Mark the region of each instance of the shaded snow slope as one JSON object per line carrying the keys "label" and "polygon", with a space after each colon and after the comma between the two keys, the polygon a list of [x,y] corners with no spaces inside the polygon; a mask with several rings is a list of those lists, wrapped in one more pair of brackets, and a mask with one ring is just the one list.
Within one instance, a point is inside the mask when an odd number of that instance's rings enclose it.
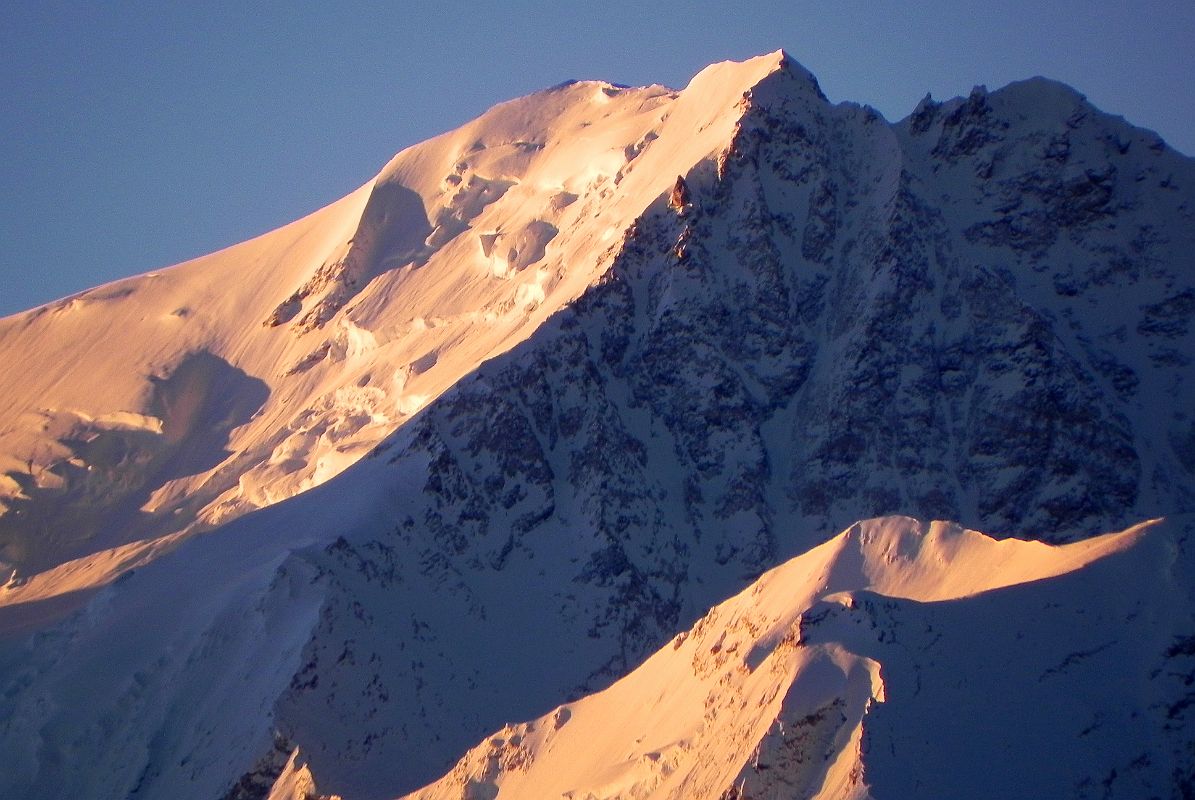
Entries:
{"label": "shaded snow slope", "polygon": [[[583,333],[546,346],[572,350],[584,362],[535,365],[573,386],[597,369],[602,400],[618,412],[602,435],[643,443],[649,476],[680,462],[686,515],[696,518],[709,503],[733,531],[718,557],[738,555],[760,569],[776,554],[796,551],[772,530],[771,516],[796,513],[826,535],[862,513],[938,515],[999,532],[1088,533],[1194,507],[1195,448],[1191,374],[1195,168],[1155,137],[1101,113],[1068,88],[1039,79],[941,104],[927,100],[895,127],[866,108],[828,104],[806,71],[775,55],[706,69],[683,93],[578,82],[504,104],[462,128],[400,153],[367,187],[305,220],[202,260],[108,286],[0,322],[0,351],[8,368],[0,394],[0,560],[20,574],[0,602],[24,602],[91,586],[155,555],[175,532],[198,530],[318,484],[349,465],[484,360],[527,338],[560,309],[576,304]],[[678,174],[686,175],[681,206],[662,205]]]}
{"label": "shaded snow slope", "polygon": [[[327,539],[333,531],[312,525],[309,505],[284,503],[271,508],[268,524],[256,524],[253,514],[189,542],[101,589],[79,613],[30,635],[0,634],[0,767],[0,795],[27,797],[222,797],[238,779],[273,758],[278,740],[272,708],[301,668],[304,648],[323,611],[327,586],[316,564],[290,556],[293,551]],[[364,487],[353,493],[331,491],[324,485],[306,496],[343,531],[375,523],[372,510],[385,499]],[[379,491],[401,488],[373,482]]]}
{"label": "shaded snow slope", "polygon": [[718,606],[609,689],[557,708],[535,721],[508,725],[490,735],[435,784],[406,796],[407,800],[482,798],[661,799],[931,797],[1167,797],[1195,787],[1195,758],[1189,706],[1194,672],[1191,526],[1153,523],[1079,543],[1054,547],[1022,541],[997,541],[946,523],[887,518],[860,523],[822,545],[765,574],[747,590]]}
{"label": "shaded snow slope", "polygon": [[[855,104],[829,105],[805,70],[778,55],[707,69],[683,93],[576,83],[500,106],[476,122],[398,155],[367,188],[324,212],[223,254],[127,283],[84,347],[40,333],[70,302],[0,322],[44,393],[81,391],[67,367],[35,368],[38,346],[103,367],[97,402],[30,427],[7,415],[3,435],[59,442],[52,470],[11,464],[5,550],[49,531],[46,547],[104,548],[0,591],[0,765],[0,792],[22,796],[218,797],[240,781],[270,781],[296,747],[321,789],[354,798],[389,798],[435,781],[486,733],[610,686],[720,601],[859,518],[900,513],[1026,538],[1066,542],[1193,510],[1195,466],[1191,379],[1195,163],[1053,83],[1034,81],[939,104],[928,101],[896,126]],[[872,555],[843,559],[844,587],[944,609],[967,593],[1066,572],[1054,556],[1102,546],[980,541],[969,535],[939,542],[949,574],[923,558],[899,569]],[[164,304],[221,309],[227,327],[192,314],[176,340],[151,334],[151,287],[177,287]],[[168,369],[122,372],[109,348],[123,329],[177,359]],[[269,290],[222,293],[207,273],[240,285],[239,270]],[[868,644],[836,629],[847,652],[883,663]],[[159,534],[211,525],[226,522],[179,545]],[[972,568],[1004,554],[1020,554],[983,579]],[[370,453],[311,491],[282,499]],[[328,246],[311,261],[306,239]],[[124,573],[92,597],[84,590]],[[51,621],[91,597],[72,618]]]}
{"label": "shaded snow slope", "polygon": [[782,63],[775,54],[740,64],[716,65],[700,73],[683,93],[659,87],[625,89],[598,82],[572,83],[498,106],[469,125],[399,153],[374,180],[347,198],[278,231],[172,269],[124,280],[0,321],[0,420],[0,564],[32,574],[79,556],[189,528],[205,527],[319,484],[351,463],[476,365],[524,338],[604,272],[623,232],[650,201],[727,140],[741,111],[735,106],[743,92]]}

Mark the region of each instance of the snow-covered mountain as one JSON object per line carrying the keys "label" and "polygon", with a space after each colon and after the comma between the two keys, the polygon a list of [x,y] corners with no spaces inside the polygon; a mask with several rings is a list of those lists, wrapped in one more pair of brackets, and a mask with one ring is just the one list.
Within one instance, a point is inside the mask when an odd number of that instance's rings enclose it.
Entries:
{"label": "snow-covered mountain", "polygon": [[909,518],[885,518],[861,523],[759,578],[750,588],[718,606],[607,690],[555,709],[534,721],[504,726],[467,753],[446,776],[405,800],[457,800],[462,797],[541,798],[674,798],[720,800],[756,798],[970,797],[1166,797],[1191,788],[1191,675],[1195,666],[1189,527],[1148,524],[1120,533],[1057,547],[1015,540],[998,541],[942,522],[924,526]]}
{"label": "snow-covered mountain", "polygon": [[[848,778],[859,796],[952,795],[979,778],[977,757],[1000,745],[1044,793],[1102,791],[1128,798],[1192,785],[1186,681],[1193,680],[1188,513],[1195,511],[1195,426],[1190,354],[1195,352],[1195,162],[1042,78],[938,104],[928,99],[896,125],[855,104],[830,105],[809,73],[780,53],[707,68],[683,91],[574,82],[499,106],[465,127],[399,153],[371,184],[308,218],[223,252],[1,320],[0,557],[18,573],[0,593],[0,791],[22,797],[249,797],[311,790],[375,799],[419,790],[480,797],[560,789],[581,797],[649,796],[771,796],[789,783],[834,796]],[[1071,543],[1057,549],[891,519],[830,538],[857,519],[894,514],[952,520],[1000,535]],[[1048,738],[1084,735],[1093,749],[1037,767],[1021,762]],[[570,774],[549,755],[601,739],[604,749]],[[704,630],[741,642],[735,656],[693,655]],[[674,650],[663,646],[719,602],[752,584]],[[1106,688],[1108,666],[1131,668],[1125,695]],[[1014,719],[1049,699],[1043,723],[1025,730]],[[1165,515],[1171,523],[1083,541]],[[986,684],[1022,698],[1002,706],[983,693]],[[663,692],[621,723],[616,710]],[[715,620],[758,618],[745,633]],[[778,645],[801,615],[801,641]]]}
{"label": "snow-covered mountain", "polygon": [[497,107],[471,124],[398,154],[373,181],[337,203],[270,234],[175,268],[122,281],[0,321],[0,350],[7,373],[0,395],[0,503],[0,563],[29,575],[110,548],[210,526],[319,484],[357,459],[427,403],[482,362],[526,337],[607,270],[623,234],[647,203],[729,138],[736,115],[727,113],[742,91],[773,65],[760,62],[711,68],[684,95],[659,87],[623,89],[596,82],[568,84]]}

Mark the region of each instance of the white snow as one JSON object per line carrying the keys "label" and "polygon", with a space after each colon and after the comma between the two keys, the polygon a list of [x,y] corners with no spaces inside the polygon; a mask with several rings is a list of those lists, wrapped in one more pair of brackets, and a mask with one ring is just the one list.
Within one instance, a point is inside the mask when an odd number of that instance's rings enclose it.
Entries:
{"label": "white snow", "polygon": [[[725,144],[742,110],[735,107],[745,91],[782,64],[778,53],[739,63],[720,63],[702,71],[682,93],[657,86],[626,90],[598,82],[574,83],[499,105],[472,123],[398,153],[372,181],[338,202],[287,226],[201,259],[110,284],[0,321],[0,501],[0,571],[17,567],[24,576],[60,569],[59,576],[0,595],[0,603],[12,604],[104,583],[114,578],[114,560],[100,551],[129,546],[143,558],[153,553],[152,539],[204,529],[308,489],[336,475],[477,365],[524,339],[605,272],[616,236],[676,178]],[[195,352],[213,357],[179,396],[174,421],[157,422],[153,412],[155,382],[167,379]],[[177,444],[197,438],[215,453],[201,465],[164,471],[153,468]],[[143,431],[150,435],[81,456],[75,439],[92,437],[94,428]],[[215,396],[243,389],[226,385],[234,376],[238,384],[258,384],[260,403],[231,417]],[[21,503],[49,510],[47,526],[70,534],[32,530],[10,510]],[[321,327],[299,324],[342,294],[347,299]],[[102,475],[121,472],[98,506],[89,499]],[[343,286],[328,277],[342,261],[347,266]],[[24,475],[44,490],[32,496],[20,487]],[[305,288],[315,290],[301,300],[287,299]]]}
{"label": "white snow", "polygon": [[[731,508],[732,469],[714,473],[702,487],[728,499],[726,515],[692,524],[675,431],[615,370],[545,392],[556,427],[519,438],[536,387],[492,388],[502,378],[547,379],[564,326],[601,318],[559,313],[597,284],[660,294],[656,304],[628,301],[627,324],[643,332],[725,284],[681,267],[634,280],[610,270],[629,229],[650,207],[687,226],[697,207],[666,203],[678,176],[727,170],[745,112],[775,102],[801,108],[847,158],[826,173],[863,200],[834,245],[841,255],[894,213],[909,172],[935,177],[955,229],[979,222],[971,162],[931,166],[931,143],[854,106],[829,107],[805,72],[780,53],[704,69],[685,90],[575,82],[503,104],[461,128],[400,152],[365,186],[307,218],[217,254],[92,290],[0,321],[0,794],[7,797],[219,797],[287,735],[296,741],[269,794],[279,800],[348,787],[367,799],[408,792],[461,758],[449,774],[408,797],[516,798],[1038,796],[1165,793],[1177,735],[1161,721],[1187,673],[1159,659],[1192,629],[1190,518],[1155,521],[1067,546],[994,538],[947,523],[888,517],[860,523],[762,576],[745,550],[792,555],[829,532],[798,513],[784,483],[801,470],[797,445],[825,433],[827,413],[795,396],[760,424],[761,462],[724,436],[718,458],[768,474],[746,506]],[[1079,97],[1049,81],[1029,81],[990,96],[992,104],[1027,109],[1018,123],[1047,145]],[[749,208],[816,210],[814,189],[764,168]],[[898,277],[844,271],[828,288],[843,320]],[[1161,482],[1164,444],[1177,453],[1181,419],[1147,419],[1143,469]],[[1057,329],[1072,351],[1124,334],[1123,320],[1094,316]],[[1154,348],[1136,359],[1143,398],[1186,391]],[[1024,264],[1021,289],[1047,314],[1070,312],[1047,276]],[[960,253],[936,256],[958,269],[986,274],[993,251],[958,235]],[[827,329],[813,377],[826,383],[853,354]],[[1107,306],[1157,304],[1145,282],[1097,287]],[[1159,227],[1182,242],[1189,228],[1176,204],[1158,205]],[[470,507],[495,476],[513,505]],[[871,481],[899,480],[900,453],[882,453]],[[618,425],[580,414],[592,429],[567,432],[560,418],[597,407]],[[540,481],[502,471],[519,444]],[[928,440],[924,452],[960,470],[967,455]],[[622,679],[647,646],[706,614]],[[949,380],[898,364],[901,385]],[[643,530],[611,531],[625,500]],[[1038,157],[997,148],[994,171]],[[585,464],[570,440],[591,437],[600,465]],[[712,272],[741,268],[729,250],[710,259]],[[693,382],[699,396],[721,388],[712,370]],[[816,268],[793,237],[792,270]],[[982,389],[1014,391],[1019,378],[994,376]],[[618,473],[627,448],[643,448],[633,471]],[[609,687],[560,705],[582,683]],[[618,479],[646,483],[643,493],[612,491]],[[1079,259],[1087,251],[1063,240],[1053,251]],[[526,509],[545,515],[513,534]],[[619,609],[621,591],[648,609]],[[683,249],[689,229],[659,252]],[[741,376],[755,392],[767,375]],[[766,81],[783,68],[794,81]],[[591,469],[592,486],[570,476]],[[1105,131],[1098,147],[1120,147]]]}
{"label": "white snow", "polygon": [[[1034,542],[994,539],[947,523],[886,517],[857,524],[833,539],[765,574],[754,585],[723,603],[609,689],[553,710],[534,721],[507,725],[474,748],[442,779],[403,800],[445,800],[466,797],[611,799],[761,797],[855,798],[874,796],[1064,796],[1085,778],[1109,767],[1096,752],[1102,736],[1089,733],[1088,751],[1061,737],[1041,748],[1043,735],[1078,734],[1091,713],[1111,721],[1132,712],[1120,698],[1150,694],[1149,654],[1135,645],[1163,641],[1191,613],[1190,598],[1168,598],[1169,560],[1178,530],[1150,523],[1076,544],[1054,547]],[[1080,651],[1095,631],[1066,629],[1077,611],[1107,639],[1125,634],[1120,601],[1153,621],[1099,654],[1099,668],[1061,678],[1049,691],[1071,699],[1070,713],[1059,718],[1026,716],[999,732],[1004,747],[992,751],[972,729],[990,723],[968,715],[993,703],[989,692],[1009,690],[1034,695],[1041,660]],[[889,685],[895,673],[929,669],[933,652],[950,657],[947,668],[965,689],[920,683],[913,698],[908,684]],[[976,640],[959,647],[960,635],[1011,627],[1034,646],[1001,652]],[[916,651],[953,608],[967,612],[958,625],[942,628],[937,637],[956,637],[935,651]],[[896,776],[871,765],[885,762],[888,735],[898,749],[922,741],[921,752],[895,763]],[[943,715],[936,727],[922,727],[917,714],[928,707]],[[1051,769],[1023,766],[1042,755],[1057,760]],[[995,668],[1001,677],[988,686],[975,679]],[[1030,597],[1039,617],[1024,616],[1024,597]],[[1116,560],[1115,567],[1095,573],[1092,564]],[[1120,682],[1106,682],[1107,669],[1118,669]],[[913,790],[894,793],[887,780]],[[1119,721],[1149,731],[1148,723]]]}

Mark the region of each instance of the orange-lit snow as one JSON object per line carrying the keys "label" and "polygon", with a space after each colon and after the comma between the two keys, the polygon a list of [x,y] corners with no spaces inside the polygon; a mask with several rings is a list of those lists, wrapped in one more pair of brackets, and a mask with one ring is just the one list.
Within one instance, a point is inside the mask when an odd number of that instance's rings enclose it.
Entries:
{"label": "orange-lit snow", "polygon": [[[662,87],[620,88],[596,81],[570,84],[503,104],[462,128],[400,152],[371,182],[333,204],[283,228],[194,261],[103,286],[0,321],[0,420],[0,573],[19,575],[0,595],[0,604],[20,603],[102,584],[173,540],[164,537],[203,529],[301,492],[336,475],[478,364],[518,343],[605,273],[624,229],[682,173],[726,144],[740,115],[742,94],[784,62],[777,53],[743,62],[711,65],[680,93]],[[231,409],[222,399],[232,395],[256,398]]]}
{"label": "orange-lit snow", "polygon": [[[860,522],[831,540],[763,575],[754,585],[718,606],[611,688],[560,707],[534,721],[505,726],[469,752],[445,778],[403,800],[454,800],[461,797],[541,798],[717,800],[754,779],[752,771],[773,772],[785,795],[744,793],[745,797],[867,798],[860,745],[864,720],[874,705],[885,702],[885,665],[866,656],[837,635],[824,642],[812,641],[807,631],[836,610],[866,622],[865,595],[930,603],[964,599],[986,592],[1056,578],[1135,547],[1150,532],[1153,522],[1064,547],[1016,540],[999,541],[945,522],[925,524],[907,518],[892,517]],[[787,741],[792,754],[789,762],[768,747]],[[960,674],[966,674],[967,652],[956,654]],[[980,629],[990,621],[976,616],[973,623]],[[1029,627],[1041,621],[1025,619],[1018,622]],[[1024,655],[1009,653],[1010,663]]]}

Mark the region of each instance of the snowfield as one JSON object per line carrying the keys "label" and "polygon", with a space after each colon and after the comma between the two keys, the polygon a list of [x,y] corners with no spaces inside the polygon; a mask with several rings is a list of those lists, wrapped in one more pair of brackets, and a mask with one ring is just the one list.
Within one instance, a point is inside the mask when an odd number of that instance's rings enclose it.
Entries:
{"label": "snowfield", "polygon": [[829,104],[810,73],[782,52],[706,68],[683,90],[575,81],[500,105],[465,126],[400,152],[364,187],[304,219],[227,250],[0,319],[0,797],[379,799],[387,798],[1178,797],[1195,791],[1195,572],[1195,391],[1195,165],[1152,134],[1096,109],[1071,88],[1040,78],[941,102],[928,98],[896,124],[855,103]]}
{"label": "snowfield", "polygon": [[645,798],[1082,797],[1103,791],[1125,797],[1166,796],[1190,755],[1183,683],[1195,659],[1190,636],[1191,606],[1189,528],[1150,522],[1124,532],[1059,547],[1012,540],[998,541],[950,524],[889,517],[859,523],[820,546],[765,574],[747,590],[720,604],[615,685],[529,722],[507,725],[473,748],[445,777],[405,798]]}

